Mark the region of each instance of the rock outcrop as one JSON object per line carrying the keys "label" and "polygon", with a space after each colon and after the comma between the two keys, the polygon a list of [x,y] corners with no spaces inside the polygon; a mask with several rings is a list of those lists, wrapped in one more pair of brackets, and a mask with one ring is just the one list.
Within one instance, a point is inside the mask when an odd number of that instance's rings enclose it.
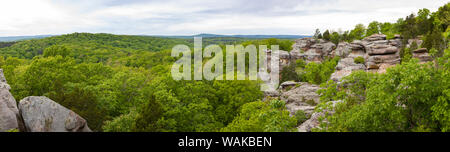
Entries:
{"label": "rock outcrop", "polygon": [[26,130],[30,132],[92,132],[87,125],[87,121],[72,111],[62,106],[48,98],[44,97],[31,96],[21,100],[19,104],[19,108],[25,124]]}
{"label": "rock outcrop", "polygon": [[326,41],[319,39],[318,40],[311,38],[301,38],[303,39],[298,39],[294,45],[293,43],[293,49],[290,53],[291,58],[295,60],[298,59],[302,59],[306,61],[307,62],[321,62],[326,56],[330,56],[332,51],[335,49],[336,45],[332,42]]}
{"label": "rock outcrop", "polygon": [[[304,38],[296,40],[292,51],[288,54],[291,56],[283,55],[291,60],[284,60],[279,62],[285,65],[298,59],[302,59],[307,62],[322,62],[324,58],[339,56],[340,60],[337,65],[335,71],[331,76],[331,79],[339,83],[343,77],[350,75],[353,71],[362,70],[368,72],[384,73],[390,67],[400,63],[400,51],[403,46],[401,35],[395,35],[393,39],[387,40],[386,35],[380,34],[375,34],[360,40],[356,40],[350,43],[346,42],[341,42],[336,47],[333,43],[319,39],[308,38]],[[318,112],[314,113],[315,106],[319,103],[320,96],[316,93],[321,87],[303,82],[285,82],[280,85],[279,90],[271,93],[274,97],[278,97],[286,102],[286,107],[292,116],[299,110],[302,110],[312,117],[298,127],[299,131],[304,132],[311,131],[312,128],[317,128],[319,124],[319,118],[328,114],[333,114],[334,110],[326,110],[322,112]],[[428,54],[428,50],[420,47],[422,40],[416,39],[409,40],[405,47],[410,47],[415,48],[417,43],[419,49],[412,50],[412,56],[419,59],[422,62],[432,61],[432,57]],[[341,101],[332,101],[333,106]],[[359,62],[355,62],[355,58],[359,58]]]}
{"label": "rock outcrop", "polygon": [[0,132],[11,131],[15,130],[23,132],[89,132],[91,131],[87,125],[87,121],[72,111],[45,97],[28,97],[19,102],[19,106],[18,107],[15,99],[9,91],[11,89],[4,76],[2,68],[0,71]]}
{"label": "rock outcrop", "polygon": [[420,63],[428,62],[433,60],[432,56],[428,54],[430,53],[429,52],[427,48],[421,48],[421,46],[423,42],[420,38],[415,38],[417,39],[409,39],[407,44],[406,47],[411,49],[412,53],[412,57],[415,58],[419,59]]}
{"label": "rock outcrop", "polygon": [[378,34],[374,34],[374,35],[364,38],[362,43],[363,43],[365,49],[367,54],[366,59],[366,64],[367,70],[372,71],[379,73],[384,73],[388,67],[390,67],[400,63],[400,55],[401,41],[400,39],[386,40],[386,35]]}
{"label": "rock outcrop", "polygon": [[9,91],[10,90],[10,86],[8,85],[3,73],[3,69],[0,69],[0,132],[3,132],[12,130],[16,129],[21,131],[23,126],[17,105],[16,101],[12,95]]}
{"label": "rock outcrop", "polygon": [[[340,81],[344,77],[350,75],[354,71],[358,70],[371,71],[379,73],[384,73],[386,69],[390,67],[400,63],[400,49],[402,46],[400,36],[396,36],[393,40],[386,40],[386,35],[378,34],[374,34],[374,35],[367,37],[362,40],[356,40],[351,43],[344,42],[339,44],[337,48],[332,52],[333,56],[340,56],[341,59],[336,67],[336,71],[332,74],[331,79],[335,81]],[[354,59],[358,57],[364,58],[364,63],[355,63]]]}
{"label": "rock outcrop", "polygon": [[418,48],[420,49],[413,50],[412,53],[412,57],[415,58],[419,59],[421,63],[426,62],[432,61],[433,60],[432,55],[431,57],[428,53],[428,50],[425,48]]}
{"label": "rock outcrop", "polygon": [[[311,115],[310,119],[307,120],[299,126],[297,127],[299,132],[309,132],[314,128],[319,128],[319,126],[321,122],[319,121],[320,117],[323,117],[327,115],[325,114],[333,114],[334,112],[334,110],[332,109],[325,109],[320,112],[315,112]],[[327,104],[332,104],[331,108],[332,107],[335,107],[337,103],[341,103],[342,101],[343,100],[339,100],[337,101],[331,101]]]}
{"label": "rock outcrop", "polygon": [[352,43],[350,43],[344,42],[339,44],[333,55],[341,57],[341,59],[336,67],[335,72],[331,75],[331,79],[334,81],[339,81],[344,77],[350,75],[353,71],[360,70],[366,70],[366,66],[364,64],[360,63],[355,63],[354,60],[355,58],[360,57],[364,58],[365,54],[365,51],[364,46],[361,41],[356,41]]}
{"label": "rock outcrop", "polygon": [[280,99],[286,102],[286,107],[288,111],[289,111],[291,115],[294,115],[296,111],[301,110],[310,115],[313,111],[315,107],[320,101],[320,97],[316,92],[321,88],[317,85],[311,84],[304,82],[293,82],[295,83],[289,82],[291,83],[287,83],[292,87],[288,90],[284,90],[281,94]]}

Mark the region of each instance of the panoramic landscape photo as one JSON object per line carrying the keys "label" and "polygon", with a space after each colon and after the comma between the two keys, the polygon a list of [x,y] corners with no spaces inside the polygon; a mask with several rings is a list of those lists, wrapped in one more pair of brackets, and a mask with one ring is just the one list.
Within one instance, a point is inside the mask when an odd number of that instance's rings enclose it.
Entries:
{"label": "panoramic landscape photo", "polygon": [[3,2],[0,6],[0,132],[450,132],[450,2],[446,0],[267,0],[260,1],[171,0],[16,0]]}

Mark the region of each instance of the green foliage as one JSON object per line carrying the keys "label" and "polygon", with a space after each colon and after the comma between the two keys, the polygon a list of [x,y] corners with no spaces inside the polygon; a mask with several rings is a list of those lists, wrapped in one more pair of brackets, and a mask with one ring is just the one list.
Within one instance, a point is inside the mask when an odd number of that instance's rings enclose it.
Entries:
{"label": "green foliage", "polygon": [[341,35],[337,32],[333,32],[330,37],[330,41],[337,45],[341,40]]}
{"label": "green foliage", "polygon": [[[328,123],[321,123],[322,127],[327,131],[448,131],[449,127],[449,101],[448,90],[450,89],[449,76],[449,67],[448,60],[450,51],[447,51],[445,55],[438,59],[439,67],[434,66],[430,63],[424,64],[418,64],[417,58],[410,60],[387,70],[386,74],[374,75],[363,72],[357,72],[345,78],[343,86],[349,86],[338,92],[344,92],[347,94],[341,98],[346,102],[336,108],[336,113],[332,116],[327,117]],[[336,85],[327,85],[331,87],[321,92],[324,100],[330,100],[330,94],[336,94]]]}
{"label": "green foliage", "polygon": [[19,130],[17,129],[11,129],[9,130],[5,131],[7,132],[19,132]]}
{"label": "green foliage", "polygon": [[409,48],[402,48],[400,52],[401,62],[409,62],[412,57],[412,50]]}
{"label": "green foliage", "polygon": [[149,99],[150,101],[146,104],[144,105],[139,114],[136,118],[136,122],[134,127],[134,131],[143,132],[155,132],[159,130],[158,126],[156,126],[156,122],[162,117],[163,111],[161,106],[160,103],[156,102],[154,97],[150,97]]}
{"label": "green foliage", "polygon": [[89,127],[94,130],[101,131],[102,125],[103,125],[103,121],[107,120],[106,109],[100,106],[100,105],[96,99],[95,93],[87,89],[81,89],[80,86],[71,86],[64,88],[68,90],[63,90],[63,88],[58,89],[49,93],[49,98],[56,101],[63,106],[70,109],[85,119],[89,122]]}
{"label": "green foliage", "polygon": [[305,68],[306,66],[306,62],[305,61],[301,59],[298,59],[295,61],[296,65],[294,65],[298,68]]}
{"label": "green foliage", "polygon": [[354,63],[359,64],[364,64],[365,63],[365,59],[363,57],[359,56],[359,57],[354,58]]}
{"label": "green foliage", "polygon": [[321,39],[322,37],[322,35],[319,29],[316,29],[313,37],[316,39]]}
{"label": "green foliage", "polygon": [[434,49],[432,48],[439,50],[438,56],[442,56],[443,52],[443,50],[448,46],[446,46],[442,32],[442,31],[438,30],[440,29],[434,28],[432,31],[423,38],[424,40],[422,45],[423,47],[428,49],[429,50]]}
{"label": "green foliage", "polygon": [[135,111],[137,110],[131,110],[128,114],[124,114],[115,118],[114,120],[110,121],[106,121],[105,124],[102,129],[106,132],[132,132],[135,130],[133,130],[135,126],[136,121],[135,121],[138,115],[139,114]]}
{"label": "green foliage", "polygon": [[228,132],[288,132],[295,131],[297,123],[297,120],[293,117],[289,117],[289,112],[285,109],[283,101],[271,100],[272,101],[260,102],[262,101],[251,102],[243,105],[238,117],[237,117],[227,126],[221,129],[221,131]]}
{"label": "green foliage", "polygon": [[323,34],[323,39],[329,41],[331,37],[330,38],[330,34],[329,30],[326,30]]}
{"label": "green foliage", "polygon": [[308,82],[315,84],[320,84],[327,81],[330,77],[332,73],[333,73],[338,62],[339,61],[339,57],[335,57],[335,58],[326,60],[321,63],[311,62],[306,65],[305,70],[305,80]]}
{"label": "green foliage", "polygon": [[351,30],[349,34],[350,40],[359,40],[363,38],[364,38],[366,29],[364,25],[362,24],[357,24],[353,30]]}
{"label": "green foliage", "polygon": [[298,110],[298,112],[297,110],[294,116],[297,121],[297,125],[299,125],[306,121],[307,119],[308,121],[308,117],[307,114],[303,111],[302,110]]}
{"label": "green foliage", "polygon": [[[301,110],[291,117],[285,107],[285,103],[279,100],[259,101],[263,96],[259,81],[174,81],[169,73],[171,66],[176,59],[170,56],[170,50],[174,45],[181,44],[192,46],[192,39],[161,38],[145,36],[133,36],[102,34],[76,33],[35,40],[27,40],[10,43],[0,43],[0,66],[4,71],[5,76],[11,86],[11,92],[17,100],[30,96],[46,96],[77,113],[87,120],[89,127],[95,131],[132,132],[141,131],[185,132],[202,131],[295,131],[295,126],[306,120],[307,116]],[[448,60],[450,54],[448,48],[450,33],[449,22],[450,2],[432,14],[427,8],[394,23],[371,22],[367,29],[361,24],[356,25],[354,30],[341,32],[326,31],[322,34],[316,29],[315,38],[323,38],[337,44],[341,41],[352,41],[376,33],[386,34],[389,39],[400,33],[404,40],[423,36],[423,47],[427,48],[435,59],[434,63],[418,64],[416,59],[412,59],[411,50],[415,49],[416,45],[401,50],[402,64],[387,70],[386,74],[374,74],[361,71],[356,71],[338,83],[328,80],[339,60],[338,58],[328,59],[321,63],[312,62],[307,64],[302,60],[298,60],[281,71],[282,80],[306,81],[316,84],[321,84],[322,89],[318,91],[322,103],[318,109],[329,108],[328,101],[342,100],[345,102],[336,106],[334,115],[325,117],[329,123],[321,123],[322,131],[450,131],[450,125],[450,66]],[[204,38],[204,45],[217,44],[223,46],[227,44],[260,45],[279,45],[281,50],[292,51],[293,40],[267,39],[254,40],[235,38]],[[355,58],[355,63],[364,63],[364,58]],[[314,105],[313,100],[308,103]]]}
{"label": "green foliage", "polygon": [[271,45],[279,45],[279,50],[281,50],[288,51],[288,52],[292,50],[292,45],[295,43],[291,40],[287,40],[272,38],[269,39],[257,40],[246,41],[241,44],[244,46],[246,46],[251,44],[256,46],[258,50],[260,45],[266,45],[267,47],[267,49],[271,49]]}
{"label": "green foliage", "polygon": [[54,45],[45,49],[44,50],[43,56],[46,57],[55,56],[59,55],[63,57],[67,57],[70,56],[71,52],[67,47],[58,45]]}
{"label": "green foliage", "polygon": [[292,64],[288,65],[289,66],[283,68],[280,73],[281,77],[281,78],[280,82],[293,81],[297,82],[302,80],[301,75],[299,75],[296,71],[297,66],[295,64]]}
{"label": "green foliage", "polygon": [[374,34],[378,34],[380,33],[380,29],[381,23],[380,23],[376,21],[372,22],[368,25],[366,32],[366,35],[369,36]]}
{"label": "green foliage", "polygon": [[186,39],[160,38],[147,36],[136,36],[118,35],[106,34],[74,33],[65,35],[39,39],[20,41],[9,47],[1,48],[0,51],[3,56],[10,56],[22,58],[31,59],[35,56],[42,55],[45,49],[54,45],[63,46],[73,51],[73,56],[76,58],[84,61],[90,59],[91,61],[95,58],[95,62],[99,62],[103,59],[104,63],[109,58],[121,56],[125,56],[129,53],[132,53],[136,51],[150,51],[154,52],[169,49],[178,44],[193,45]]}

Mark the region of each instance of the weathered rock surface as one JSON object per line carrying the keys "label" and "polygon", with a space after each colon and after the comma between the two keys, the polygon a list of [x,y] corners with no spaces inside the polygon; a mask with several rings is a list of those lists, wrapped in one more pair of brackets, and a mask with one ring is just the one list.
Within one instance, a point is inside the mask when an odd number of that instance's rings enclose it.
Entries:
{"label": "weathered rock surface", "polygon": [[19,104],[19,108],[25,124],[26,130],[30,132],[92,132],[87,125],[87,121],[72,111],[62,106],[48,98],[44,97],[31,96],[21,100]]}
{"label": "weathered rock surface", "polygon": [[367,37],[363,40],[364,47],[367,53],[366,60],[366,64],[367,70],[374,71],[380,73],[381,73],[385,72],[387,68],[400,63],[401,60],[399,55],[401,46],[401,40],[397,39],[391,40],[386,40],[386,36],[381,34],[374,34],[374,35]]}
{"label": "weathered rock surface", "polygon": [[364,38],[363,40],[368,41],[375,41],[382,40],[386,40],[386,35],[380,34],[374,34],[370,36]]}
{"label": "weathered rock surface", "polygon": [[351,43],[349,43],[345,42],[338,45],[338,47],[335,52],[336,52],[336,56],[340,56],[342,58],[341,59],[336,67],[335,72],[332,74],[330,79],[334,81],[339,81],[344,77],[350,75],[353,71],[360,70],[365,70],[366,68],[365,64],[354,63],[354,59],[358,57],[362,57],[364,58],[366,54],[364,47],[364,43],[361,41],[355,41]]}
{"label": "weathered rock surface", "polygon": [[428,54],[428,50],[425,48],[421,48],[414,50],[412,53],[413,56],[411,57],[419,59],[421,63],[431,61],[433,60],[432,56]]}
{"label": "weathered rock surface", "polygon": [[[297,127],[299,132],[312,132],[310,131],[314,128],[318,128],[320,124],[320,120],[319,122],[320,117],[326,116],[325,115],[326,113],[331,114],[335,113],[334,112],[334,110],[332,109],[326,109],[321,112],[316,112],[311,115],[310,119],[307,120],[299,126]],[[337,101],[330,101],[329,105],[330,104],[332,104],[333,109],[334,108],[337,103],[341,103],[343,101],[339,100]]]}
{"label": "weathered rock surface", "polygon": [[303,38],[295,41],[295,44],[293,44],[293,49],[290,53],[291,58],[295,60],[298,59],[302,59],[306,61],[307,62],[321,62],[326,56],[330,56],[332,54],[333,48],[334,50],[336,46],[334,43],[326,41],[319,39],[318,40],[311,38]]}
{"label": "weathered rock surface", "polygon": [[289,111],[291,115],[294,115],[296,111],[301,110],[308,114],[312,114],[313,111],[315,106],[320,102],[320,97],[316,92],[321,88],[317,85],[311,84],[304,82],[297,82],[299,83],[295,83],[294,87],[289,90],[286,91],[281,93],[281,100],[285,101],[287,110]]}
{"label": "weathered rock surface", "polygon": [[358,64],[354,62],[354,58],[349,57],[347,58],[341,59],[336,67],[336,71],[331,75],[330,79],[337,82],[338,81],[339,81],[344,77],[349,75],[354,71],[361,70],[365,70],[366,68],[367,67],[363,64]]}
{"label": "weathered rock surface", "polygon": [[343,43],[339,43],[335,50],[332,53],[332,57],[337,56],[342,57],[340,58],[344,58],[346,57],[352,52],[353,48],[351,44],[346,42],[341,42]]}
{"label": "weathered rock surface", "polygon": [[[336,69],[335,73],[332,74],[331,79],[335,81],[340,81],[344,77],[350,75],[353,71],[358,70],[362,70],[371,71],[379,73],[384,73],[386,69],[390,67],[400,63],[400,57],[399,53],[402,45],[401,43],[400,36],[398,36],[394,39],[390,40],[386,40],[386,35],[380,34],[375,34],[360,40],[356,40],[351,43],[340,43],[335,51],[335,55],[340,56],[341,58]],[[353,62],[356,57],[361,57],[365,59],[364,65],[357,64]]]}
{"label": "weathered rock surface", "polygon": [[0,132],[3,132],[8,131],[14,129],[22,129],[23,126],[17,105],[16,101],[12,95],[9,91],[10,90],[10,86],[8,85],[3,73],[3,69],[0,69]]}

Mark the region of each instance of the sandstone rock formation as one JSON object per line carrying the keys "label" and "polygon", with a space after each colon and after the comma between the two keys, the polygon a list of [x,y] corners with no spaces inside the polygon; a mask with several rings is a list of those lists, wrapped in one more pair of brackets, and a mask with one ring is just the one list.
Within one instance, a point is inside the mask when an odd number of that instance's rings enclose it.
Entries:
{"label": "sandstone rock formation", "polygon": [[366,66],[363,64],[359,63],[355,63],[354,60],[355,58],[360,57],[364,58],[365,54],[365,51],[364,46],[361,41],[356,41],[352,43],[340,43],[337,48],[334,52],[334,56],[338,56],[342,58],[341,59],[336,67],[335,71],[331,76],[331,80],[335,81],[339,81],[344,77],[350,75],[353,71],[360,70],[365,70]]}
{"label": "sandstone rock formation", "polygon": [[413,50],[412,53],[412,57],[415,58],[419,59],[421,61],[419,62],[423,62],[421,63],[431,61],[434,59],[428,54],[428,50],[425,48],[418,48],[420,49]]}
{"label": "sandstone rock formation", "polygon": [[417,39],[409,39],[407,44],[406,47],[412,49],[412,57],[415,58],[419,59],[421,63],[428,62],[428,61],[432,61],[434,59],[429,54],[427,48],[421,48],[421,46],[423,42],[420,38],[415,38]]}
{"label": "sandstone rock formation", "polygon": [[367,37],[363,39],[363,44],[367,54],[366,59],[366,64],[367,70],[372,71],[379,73],[384,73],[386,69],[387,68],[395,65],[400,63],[400,56],[401,40],[397,39],[391,40],[386,40],[386,35],[378,34],[374,34],[374,35]]}
{"label": "sandstone rock formation", "polygon": [[[309,132],[314,128],[318,128],[320,124],[320,120],[319,122],[320,117],[324,117],[327,114],[333,114],[334,112],[334,110],[332,109],[325,109],[321,112],[316,112],[311,115],[310,119],[307,120],[299,126],[297,127],[299,132]],[[332,104],[331,108],[332,107],[335,107],[337,103],[341,103],[343,101],[339,100],[337,101],[331,101],[327,104]]]}
{"label": "sandstone rock formation", "polygon": [[[331,76],[331,79],[337,82],[341,81],[343,77],[350,75],[353,71],[362,70],[369,72],[384,73],[390,67],[400,63],[400,51],[403,46],[401,35],[395,35],[393,39],[387,41],[386,35],[380,34],[375,34],[360,40],[356,40],[350,43],[346,42],[341,42],[336,47],[333,43],[318,39],[308,38],[304,38],[296,40],[293,46],[293,50],[289,53],[290,57],[284,58],[290,58],[290,62],[283,61],[283,65],[301,58],[307,62],[322,62],[324,58],[339,56],[340,60],[337,65],[335,71]],[[280,99],[285,101],[287,110],[293,115],[300,109],[312,117],[298,127],[299,131],[305,132],[318,127],[320,117],[325,115],[325,113],[334,114],[333,110],[324,111],[319,113],[313,113],[316,105],[319,101],[319,95],[315,92],[320,89],[318,85],[313,85],[303,82],[285,82],[280,85],[280,89],[275,93]],[[428,54],[428,50],[420,47],[422,40],[418,39],[408,40],[407,48],[417,44],[419,48],[412,51],[412,56],[419,59],[422,62],[432,61],[432,57]],[[365,63],[355,63],[355,58],[363,58]],[[341,101],[332,101],[333,106]]]}
{"label": "sandstone rock formation", "polygon": [[0,132],[11,131],[9,130],[18,129],[22,129],[23,125],[21,119],[18,108],[17,107],[16,101],[12,95],[9,91],[10,90],[10,86],[8,85],[3,73],[3,69],[0,69]]}
{"label": "sandstone rock formation", "polygon": [[298,59],[302,59],[306,61],[307,62],[321,62],[326,56],[330,56],[333,49],[335,49],[336,45],[334,43],[326,41],[319,39],[318,40],[311,38],[301,38],[303,39],[298,39],[294,45],[293,43],[293,49],[290,53],[291,58],[295,60]]}
{"label": "sandstone rock formation", "polygon": [[44,97],[31,96],[21,100],[19,104],[19,108],[25,124],[26,130],[30,132],[92,132],[87,125],[87,121],[72,111],[62,106],[48,98]]}
{"label": "sandstone rock formation", "polygon": [[304,82],[299,82],[294,84],[290,90],[288,90],[282,91],[280,98],[282,100],[286,102],[286,107],[288,111],[289,111],[291,115],[294,115],[296,111],[301,110],[310,115],[313,111],[316,105],[320,102],[319,96],[316,92],[321,88],[317,85],[311,84]]}

